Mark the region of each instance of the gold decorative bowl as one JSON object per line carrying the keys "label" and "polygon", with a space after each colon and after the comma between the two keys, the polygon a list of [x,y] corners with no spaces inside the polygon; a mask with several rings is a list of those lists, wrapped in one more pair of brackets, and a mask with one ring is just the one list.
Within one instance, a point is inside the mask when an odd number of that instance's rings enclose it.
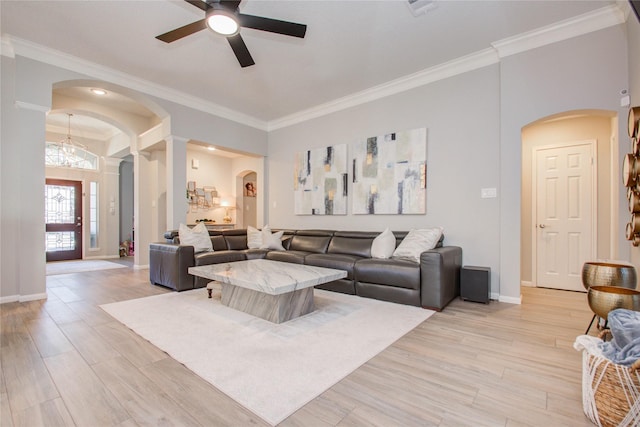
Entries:
{"label": "gold decorative bowl", "polygon": [[620,264],[604,262],[587,262],[583,265],[582,274],[582,281],[583,285],[587,290],[594,286],[609,286],[622,287],[630,289],[636,289],[637,283],[637,274],[634,266],[626,264]]}
{"label": "gold decorative bowl", "polygon": [[606,286],[591,286],[588,292],[588,304],[592,311],[598,316],[603,319],[607,319],[609,311],[620,308],[636,311],[640,311],[640,291],[620,287]]}

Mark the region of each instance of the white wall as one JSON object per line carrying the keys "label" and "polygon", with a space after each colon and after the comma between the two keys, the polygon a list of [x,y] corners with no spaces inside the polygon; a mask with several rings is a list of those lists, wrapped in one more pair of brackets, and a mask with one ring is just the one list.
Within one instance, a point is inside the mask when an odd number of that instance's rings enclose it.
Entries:
{"label": "white wall", "polygon": [[[500,59],[500,66],[491,66],[383,99],[269,133],[269,171],[268,218],[272,226],[299,228],[320,228],[381,230],[387,225],[395,230],[437,225],[445,227],[445,244],[462,246],[464,264],[486,266],[492,269],[492,293],[499,293],[502,300],[516,302],[520,299],[521,128],[527,124],[559,112],[590,108],[615,111],[624,118],[627,110],[620,107],[620,90],[627,86],[627,51],[624,27],[618,26]],[[361,138],[395,130],[409,129],[422,126],[428,128],[427,214],[423,216],[383,216],[309,217],[293,215],[292,168],[293,152],[336,144],[349,143]],[[480,188],[498,187],[498,199],[480,199]],[[628,250],[621,257],[629,257]]]}
{"label": "white wall", "polygon": [[[481,188],[499,187],[499,73],[497,64],[373,102],[269,133],[268,181],[268,223],[275,228],[320,228],[344,230],[364,230],[383,231],[387,226],[397,231],[436,226],[444,226],[445,244],[462,246],[464,264],[492,267],[492,292],[498,293],[499,261],[499,199],[480,199]],[[422,127],[427,127],[427,213],[423,215],[352,215],[350,205],[346,216],[294,216],[293,179],[293,158],[295,152],[338,144],[350,144],[370,136]],[[348,156],[352,158],[351,147]]]}
{"label": "white wall", "polygon": [[[200,147],[194,147],[190,145],[187,151],[187,181],[196,181],[196,188],[211,187],[215,187],[220,197],[226,196],[235,198],[235,194],[234,181],[232,175],[232,160],[228,158],[213,155],[208,153]],[[219,208],[209,209],[205,210],[191,206],[186,216],[187,224],[195,224],[197,219],[212,219],[219,224],[223,224],[223,218],[225,214],[225,209]],[[192,160],[196,160],[200,163],[198,169],[192,168]],[[230,210],[230,216],[234,219],[231,223],[235,223],[235,210]]]}
{"label": "white wall", "polygon": [[[620,108],[620,90],[627,87],[627,48],[624,26],[617,26],[511,56],[502,59],[500,69],[501,118],[500,123],[500,184],[502,196],[500,202],[500,238],[501,294],[513,298],[518,298],[520,294],[520,248],[521,158],[521,128],[541,118],[562,112],[589,108],[616,111],[621,118],[626,116],[626,108]],[[618,255],[623,259],[629,256],[628,249]],[[622,125],[618,132],[622,135]],[[619,234],[624,232],[620,227]],[[623,207],[621,198],[619,205]]]}

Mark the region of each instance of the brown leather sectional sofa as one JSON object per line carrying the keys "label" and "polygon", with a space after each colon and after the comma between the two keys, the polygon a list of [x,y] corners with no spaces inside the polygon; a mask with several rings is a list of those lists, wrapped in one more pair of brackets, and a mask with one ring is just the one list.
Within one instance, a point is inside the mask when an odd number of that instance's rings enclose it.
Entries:
{"label": "brown leather sectional sofa", "polygon": [[[328,290],[432,309],[440,311],[454,298],[459,295],[459,281],[462,262],[462,248],[453,246],[442,246],[442,237],[436,247],[421,254],[419,263],[401,259],[379,259],[371,257],[371,244],[379,232],[316,230],[283,230],[283,244],[285,251],[247,248],[247,231],[243,230],[209,231],[214,248],[213,252],[194,253],[194,246],[180,245],[177,231],[165,232],[166,243],[150,243],[150,280],[153,284],[165,286],[179,291],[205,287],[208,280],[192,276],[187,273],[189,267],[259,258],[347,270],[348,277],[316,287]],[[408,232],[393,232],[398,246]]]}

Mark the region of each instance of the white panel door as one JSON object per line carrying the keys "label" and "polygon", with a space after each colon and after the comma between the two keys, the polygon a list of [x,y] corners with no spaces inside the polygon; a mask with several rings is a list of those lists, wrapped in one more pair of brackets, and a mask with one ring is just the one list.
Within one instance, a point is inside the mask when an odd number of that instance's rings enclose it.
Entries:
{"label": "white panel door", "polygon": [[585,291],[581,281],[581,270],[584,262],[593,258],[594,238],[593,233],[594,227],[593,208],[595,201],[593,193],[593,143],[536,149],[535,225],[536,229],[536,278],[537,286],[561,289]]}

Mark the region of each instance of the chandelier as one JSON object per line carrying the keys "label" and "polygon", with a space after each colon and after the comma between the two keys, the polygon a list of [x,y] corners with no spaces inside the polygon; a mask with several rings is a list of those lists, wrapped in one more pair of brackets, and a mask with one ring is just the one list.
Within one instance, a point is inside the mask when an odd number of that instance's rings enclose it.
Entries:
{"label": "chandelier", "polygon": [[87,146],[74,141],[71,136],[71,118],[74,114],[68,113],[68,127],[67,136],[62,140],[57,143],[48,144],[47,149],[47,163],[51,165],[67,167],[86,168],[86,162],[91,162],[91,154],[87,150]]}

